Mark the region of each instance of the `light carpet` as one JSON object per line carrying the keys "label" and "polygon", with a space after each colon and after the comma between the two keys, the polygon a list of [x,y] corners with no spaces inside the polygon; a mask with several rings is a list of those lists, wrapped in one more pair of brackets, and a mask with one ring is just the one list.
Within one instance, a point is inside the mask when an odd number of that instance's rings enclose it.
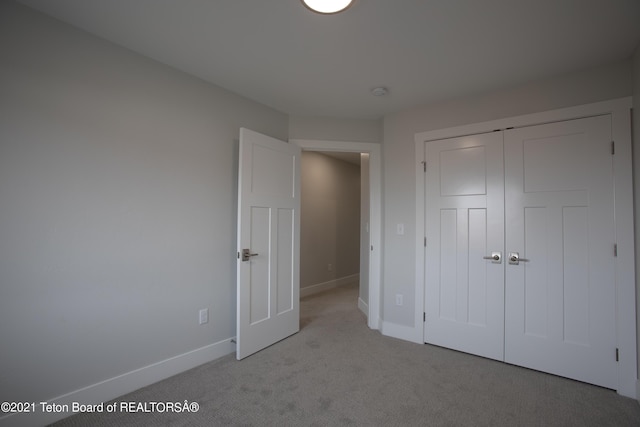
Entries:
{"label": "light carpet", "polygon": [[200,406],[198,413],[79,414],[58,422],[58,426],[404,426],[640,426],[640,406],[637,401],[617,395],[614,391],[434,346],[415,344],[383,336],[379,332],[368,329],[365,317],[357,308],[357,285],[353,284],[304,298],[301,302],[301,329],[299,333],[241,361],[236,361],[234,355],[229,355],[121,397],[114,401],[163,402],[196,401]]}

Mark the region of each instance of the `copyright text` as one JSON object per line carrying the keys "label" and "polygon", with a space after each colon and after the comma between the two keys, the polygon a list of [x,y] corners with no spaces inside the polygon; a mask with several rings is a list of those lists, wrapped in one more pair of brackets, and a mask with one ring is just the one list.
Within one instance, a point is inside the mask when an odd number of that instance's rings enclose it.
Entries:
{"label": "copyright text", "polygon": [[0,405],[0,413],[32,413],[36,412],[49,413],[112,413],[116,412],[137,413],[180,413],[184,412],[188,413],[200,411],[198,402],[190,402],[185,400],[182,402],[159,402],[153,401],[145,402],[123,401],[95,404],[84,404],[77,402],[72,402],[69,404],[64,404],[45,402],[2,402]]}

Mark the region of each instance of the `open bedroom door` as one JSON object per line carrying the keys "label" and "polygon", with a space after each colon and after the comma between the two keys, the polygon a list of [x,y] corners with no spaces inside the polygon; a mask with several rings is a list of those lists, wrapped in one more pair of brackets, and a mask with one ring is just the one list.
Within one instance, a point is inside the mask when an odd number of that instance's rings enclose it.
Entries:
{"label": "open bedroom door", "polygon": [[299,331],[299,268],[300,228],[300,147],[242,128],[240,134],[238,200],[237,299],[237,342],[236,357],[240,360]]}

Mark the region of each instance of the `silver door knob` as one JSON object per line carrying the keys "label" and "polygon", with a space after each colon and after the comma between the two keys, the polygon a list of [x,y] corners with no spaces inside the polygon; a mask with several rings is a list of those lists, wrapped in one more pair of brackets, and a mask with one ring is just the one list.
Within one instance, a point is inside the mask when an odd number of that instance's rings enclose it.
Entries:
{"label": "silver door knob", "polygon": [[483,259],[492,260],[493,263],[501,263],[501,252],[493,252],[492,251],[491,256],[484,256]]}
{"label": "silver door knob", "polygon": [[530,259],[520,258],[520,257],[518,252],[513,252],[509,254],[509,264],[516,265],[520,264],[518,263],[521,262],[528,262],[529,260]]}
{"label": "silver door knob", "polygon": [[242,261],[246,261],[250,260],[251,257],[256,256],[259,254],[257,253],[251,253],[250,249],[242,249]]}

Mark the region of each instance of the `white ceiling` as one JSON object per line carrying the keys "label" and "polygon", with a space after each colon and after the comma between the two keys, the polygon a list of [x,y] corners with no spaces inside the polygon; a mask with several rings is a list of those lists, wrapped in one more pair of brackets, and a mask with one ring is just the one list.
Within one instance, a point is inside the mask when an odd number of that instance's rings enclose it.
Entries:
{"label": "white ceiling", "polygon": [[317,153],[323,154],[345,162],[355,165],[360,166],[361,162],[361,154],[356,152],[335,152],[321,151],[317,151]]}
{"label": "white ceiling", "polygon": [[[106,39],[288,114],[345,118],[376,118],[400,110],[463,96],[495,90],[628,58],[640,41],[640,0],[356,0],[352,7],[337,15],[313,14],[297,0],[22,0],[21,2]],[[373,97],[369,91],[376,86],[385,86],[390,90],[386,97]]]}

